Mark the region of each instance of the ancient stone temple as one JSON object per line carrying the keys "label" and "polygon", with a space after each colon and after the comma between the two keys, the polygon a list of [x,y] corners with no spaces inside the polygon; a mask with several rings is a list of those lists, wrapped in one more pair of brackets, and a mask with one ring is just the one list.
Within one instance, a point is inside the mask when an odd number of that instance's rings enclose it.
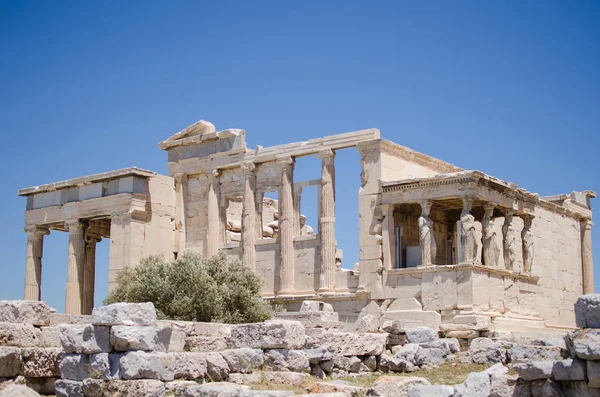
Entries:
{"label": "ancient stone temple", "polygon": [[[563,329],[575,326],[574,303],[582,293],[593,293],[593,275],[590,200],[596,193],[585,191],[543,198],[478,171],[468,171],[380,138],[378,129],[369,129],[272,147],[247,149],[244,130],[232,129],[217,131],[213,124],[201,120],[158,144],[168,153],[169,177],[134,167],[20,190],[19,195],[26,197],[25,227],[28,237],[25,271],[25,299],[40,300],[44,235],[56,231],[69,232],[66,313],[90,313],[94,302],[95,244],[104,237],[110,240],[109,288],[119,270],[136,265],[142,257],[161,253],[172,259],[187,250],[211,256],[221,250],[256,270],[263,280],[263,297],[293,309],[308,298],[329,301],[346,321],[351,322],[376,312],[378,321],[398,320],[431,326],[493,326],[495,330]],[[335,231],[335,152],[349,148],[356,148],[362,156],[361,186],[358,193],[359,262],[353,271],[339,268],[341,251],[337,249]],[[321,163],[321,179],[301,181],[294,179],[296,158],[316,155]],[[308,186],[317,186],[319,219],[308,220],[302,214],[301,191]],[[278,192],[278,201],[264,196],[270,192]]]}

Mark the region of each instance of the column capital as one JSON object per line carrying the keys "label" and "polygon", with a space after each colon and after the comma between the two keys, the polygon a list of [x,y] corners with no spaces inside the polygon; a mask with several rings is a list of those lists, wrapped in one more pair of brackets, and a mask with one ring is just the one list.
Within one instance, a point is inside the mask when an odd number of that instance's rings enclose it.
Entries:
{"label": "column capital", "polygon": [[515,210],[511,208],[512,209],[508,209],[508,208],[504,210],[504,214],[505,218],[508,217],[513,217],[515,214]]}
{"label": "column capital", "polygon": [[177,173],[173,176],[175,180],[175,181],[177,184],[181,184],[187,182],[188,177],[187,174],[183,173]]}
{"label": "column capital", "polygon": [[328,148],[324,149],[323,149],[318,152],[318,158],[325,160],[326,159],[332,159],[335,157],[335,153],[332,149]]}
{"label": "column capital", "polygon": [[26,225],[24,229],[25,232],[33,237],[43,237],[44,235],[48,235],[50,234],[50,230],[46,227],[37,225]]}
{"label": "column capital", "polygon": [[209,182],[216,182],[220,177],[222,173],[220,169],[214,169],[212,170],[207,172],[207,177],[208,175]]}
{"label": "column capital", "polygon": [[472,209],[475,198],[473,196],[467,195],[461,197],[463,205],[463,212],[465,212],[465,211],[470,213]]}
{"label": "column capital", "polygon": [[424,200],[419,203],[421,206],[422,211],[421,214],[423,216],[428,216],[430,212],[433,202],[432,200]]}
{"label": "column capital", "polygon": [[498,206],[493,202],[486,202],[483,207],[485,211],[493,211]]}
{"label": "column capital", "polygon": [[580,223],[582,228],[586,230],[591,230],[592,226],[594,225],[591,218],[585,218],[580,221]]}
{"label": "column capital", "polygon": [[387,217],[387,214],[392,214],[395,207],[395,205],[393,204],[381,204],[380,206],[382,214],[386,215]]}
{"label": "column capital", "polygon": [[295,161],[293,157],[289,156],[285,156],[283,157],[278,157],[277,160],[277,164],[285,168],[295,163]]}
{"label": "column capital", "polygon": [[253,162],[247,161],[248,162],[243,162],[240,166],[241,171],[246,175],[248,175],[252,173],[256,170],[256,166]]}
{"label": "column capital", "polygon": [[78,229],[82,229],[83,228],[83,224],[80,219],[72,219],[65,221],[64,226],[70,231],[74,231]]}

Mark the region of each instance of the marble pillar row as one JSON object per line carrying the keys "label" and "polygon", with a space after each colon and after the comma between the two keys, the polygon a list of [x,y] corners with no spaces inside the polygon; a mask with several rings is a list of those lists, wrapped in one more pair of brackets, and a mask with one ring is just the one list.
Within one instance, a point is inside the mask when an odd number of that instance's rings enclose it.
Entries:
{"label": "marble pillar row", "polygon": [[592,242],[591,227],[594,225],[590,219],[586,219],[581,222],[581,245],[582,267],[583,294],[594,294],[594,275],[592,253]]}
{"label": "marble pillar row", "polygon": [[256,206],[255,202],[256,198],[255,193],[256,186],[255,165],[249,161],[240,165],[245,178],[244,187],[242,215],[241,226],[241,236],[242,260],[243,264],[253,269],[256,269],[256,251],[255,247],[256,239]]}
{"label": "marble pillar row", "polygon": [[384,265],[384,269],[390,270],[396,268],[396,242],[394,216],[394,205],[390,204],[384,204],[380,206],[384,218],[382,222],[382,241]]}
{"label": "marble pillar row", "polygon": [[65,310],[65,314],[82,314],[83,304],[83,279],[84,273],[85,251],[84,229],[81,221],[76,219],[65,222],[65,226],[69,232],[69,247],[67,271],[66,297]]}
{"label": "marble pillar row", "polygon": [[83,271],[83,281],[82,314],[90,315],[94,306],[95,280],[95,269],[96,247],[97,242],[101,242],[101,236],[91,233],[85,232],[85,261]]}
{"label": "marble pillar row", "polygon": [[294,243],[294,214],[293,191],[293,177],[294,159],[289,157],[277,160],[281,170],[281,181],[279,195],[279,209],[278,214],[280,253],[280,278],[278,296],[293,295],[294,289],[294,264],[295,260]]}
{"label": "marble pillar row", "polygon": [[43,238],[51,232],[46,228],[34,225],[29,225],[24,228],[28,236],[27,245],[24,298],[26,300],[41,300],[41,279],[42,267],[43,245]]}
{"label": "marble pillar row", "polygon": [[320,282],[319,293],[335,291],[335,276],[336,268],[335,263],[336,251],[335,228],[335,167],[334,163],[335,153],[330,149],[326,149],[319,152],[318,156],[322,161],[321,192],[321,208],[319,220],[319,232],[321,247]]}
{"label": "marble pillar row", "polygon": [[222,235],[225,231],[224,225],[221,225],[221,218],[219,206],[220,174],[219,170],[214,170],[208,173],[208,195],[207,199],[208,213],[208,233],[206,233],[206,255],[210,257],[218,253],[222,239],[223,239]]}

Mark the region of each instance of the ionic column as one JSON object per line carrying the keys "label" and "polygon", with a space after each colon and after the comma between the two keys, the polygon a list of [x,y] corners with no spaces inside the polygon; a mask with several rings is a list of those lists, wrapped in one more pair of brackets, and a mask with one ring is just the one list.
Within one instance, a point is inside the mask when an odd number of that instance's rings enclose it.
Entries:
{"label": "ionic column", "polygon": [[85,254],[85,245],[83,225],[79,220],[71,220],[64,223],[69,232],[69,250],[67,274],[66,295],[65,314],[82,314],[83,302],[83,282]]}
{"label": "ionic column", "polygon": [[83,271],[83,295],[82,314],[88,315],[91,314],[94,306],[95,280],[95,268],[96,246],[97,242],[101,241],[101,237],[95,234],[86,232],[85,237],[85,261]]}
{"label": "ionic column", "polygon": [[263,223],[262,214],[263,210],[264,192],[260,191],[256,191],[255,195],[256,195],[255,201],[256,207],[256,213],[255,217],[256,229],[257,233],[255,238],[259,240],[263,238]]}
{"label": "ionic column", "polygon": [[594,294],[594,279],[592,253],[592,242],[591,227],[594,225],[590,219],[586,219],[581,222],[581,241],[582,263],[583,294]]}
{"label": "ionic column", "polygon": [[255,165],[250,162],[243,163],[241,168],[245,176],[241,228],[242,228],[241,235],[242,258],[243,264],[255,270],[256,264],[256,251],[255,247],[256,237],[256,220],[255,197]]}
{"label": "ionic column", "polygon": [[175,183],[175,194],[176,198],[175,209],[175,225],[174,248],[174,253],[183,253],[185,246],[185,204],[187,197],[187,183],[188,179],[186,174],[182,173],[178,173],[174,175]]}
{"label": "ionic column", "polygon": [[394,216],[394,205],[390,204],[381,205],[381,210],[384,217],[382,224],[382,238],[383,252],[384,268],[389,270],[396,268],[396,242]]}
{"label": "ionic column", "polygon": [[50,233],[48,229],[34,225],[29,225],[24,228],[28,236],[27,245],[24,298],[26,300],[40,300],[41,296],[41,277],[42,267],[43,245],[43,237]]}
{"label": "ionic column", "polygon": [[336,269],[335,264],[336,249],[335,232],[335,168],[334,163],[335,153],[330,149],[326,149],[319,152],[318,157],[322,159],[321,196],[321,208],[319,220],[319,232],[321,248],[320,285],[319,292],[332,292],[335,288],[335,273]]}
{"label": "ionic column", "polygon": [[207,199],[208,213],[208,230],[206,238],[206,255],[209,257],[217,254],[220,247],[221,239],[222,241],[221,233],[224,233],[224,228],[221,227],[221,218],[219,208],[219,198],[220,180],[219,182],[220,173],[218,170],[214,170],[208,173],[208,195]]}
{"label": "ionic column", "polygon": [[278,213],[280,252],[280,282],[278,295],[292,295],[294,290],[294,224],[293,185],[293,174],[294,158],[288,157],[277,161],[281,168],[281,182],[279,192],[279,209]]}

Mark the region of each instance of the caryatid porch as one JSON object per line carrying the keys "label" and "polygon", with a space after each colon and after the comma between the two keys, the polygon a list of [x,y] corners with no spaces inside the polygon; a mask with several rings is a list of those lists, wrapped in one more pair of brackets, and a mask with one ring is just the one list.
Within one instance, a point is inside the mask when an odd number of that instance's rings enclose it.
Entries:
{"label": "caryatid porch", "polygon": [[91,314],[94,304],[94,295],[96,244],[104,238],[110,238],[109,289],[114,283],[119,270],[137,265],[143,254],[153,251],[157,254],[173,251],[173,229],[174,207],[166,203],[174,202],[174,186],[172,178],[136,168],[128,168],[20,190],[19,195],[27,197],[27,210],[25,214],[25,229],[28,237],[27,246],[24,299],[41,300],[42,264],[44,237],[52,231],[69,232],[67,273],[65,310],[66,314]]}

